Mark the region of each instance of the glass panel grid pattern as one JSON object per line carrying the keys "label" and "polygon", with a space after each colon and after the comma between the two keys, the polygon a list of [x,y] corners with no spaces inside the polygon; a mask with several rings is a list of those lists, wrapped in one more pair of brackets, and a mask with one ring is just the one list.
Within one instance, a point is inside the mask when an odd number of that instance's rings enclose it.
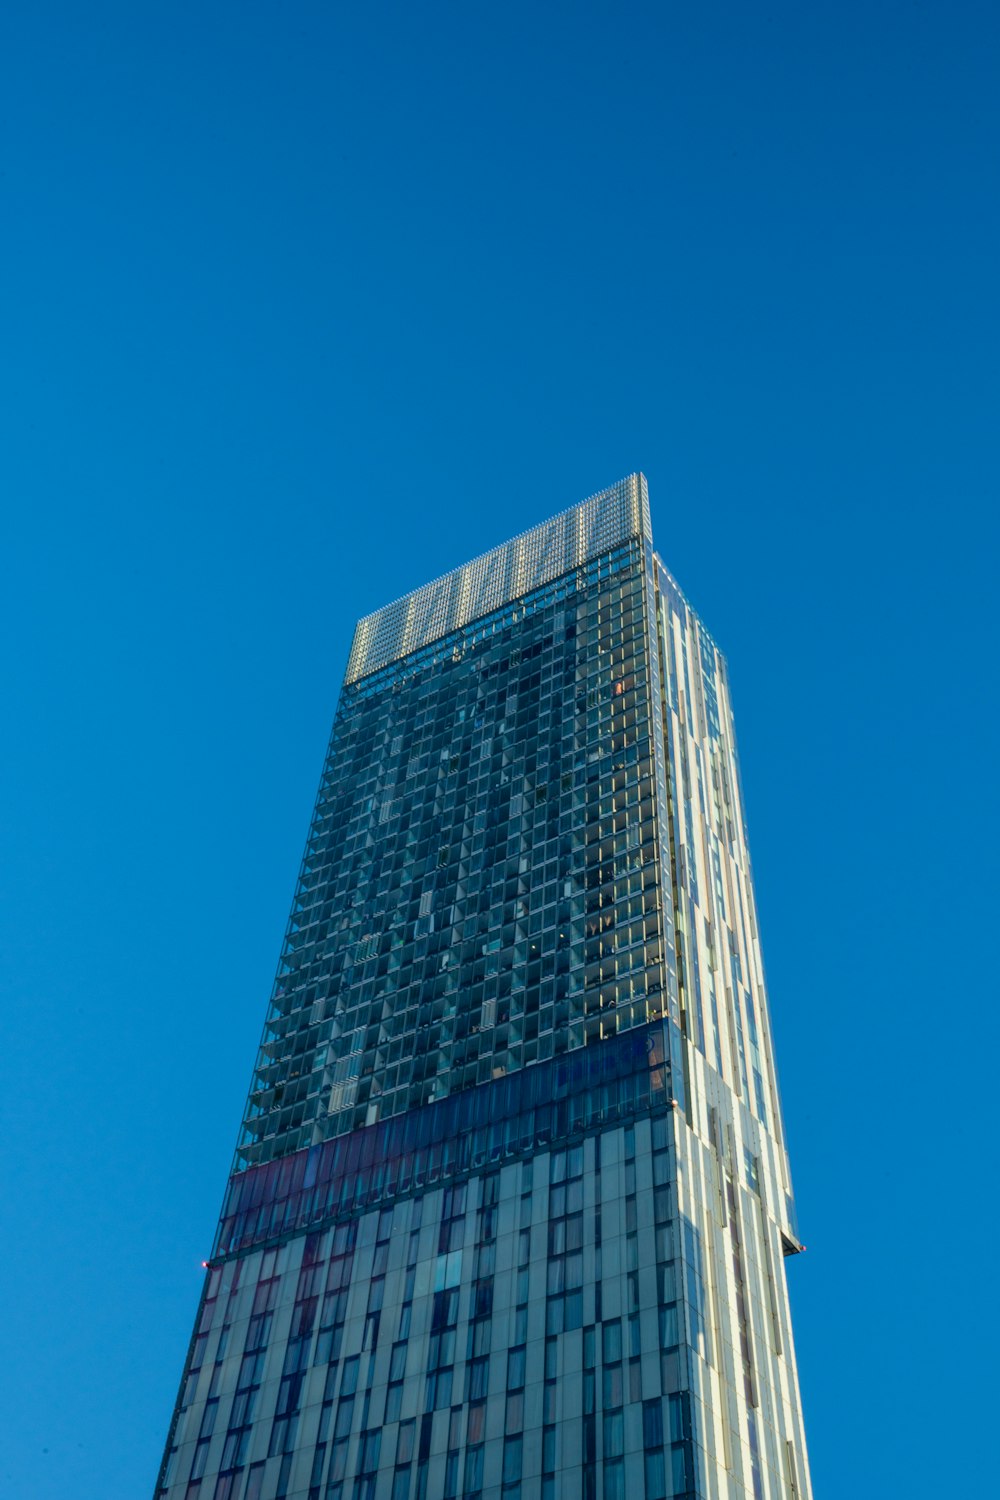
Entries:
{"label": "glass panel grid pattern", "polygon": [[523,600],[516,614],[489,617],[448,638],[443,651],[406,657],[342,696],[247,1111],[237,1166],[252,1165],[472,1087],[656,1018],[668,1008],[655,777],[652,763],[642,550],[635,541],[592,560]]}

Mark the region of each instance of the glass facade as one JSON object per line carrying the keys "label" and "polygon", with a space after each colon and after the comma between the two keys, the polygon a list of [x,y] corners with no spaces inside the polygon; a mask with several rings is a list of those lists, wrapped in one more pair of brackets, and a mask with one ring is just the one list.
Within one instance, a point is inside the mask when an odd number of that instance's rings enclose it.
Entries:
{"label": "glass facade", "polygon": [[725,664],[653,550],[645,481],[638,474],[358,623],[241,1133],[157,1489],[158,1500],[472,1500],[612,1500],[616,1497],[810,1496],[783,1263],[798,1247],[777,1094]]}

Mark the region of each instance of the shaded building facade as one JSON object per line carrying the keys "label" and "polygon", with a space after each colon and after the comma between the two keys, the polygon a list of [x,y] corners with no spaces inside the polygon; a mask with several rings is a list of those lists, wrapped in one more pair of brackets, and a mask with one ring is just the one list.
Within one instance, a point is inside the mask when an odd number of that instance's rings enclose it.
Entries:
{"label": "shaded building facade", "polygon": [[809,1500],[809,1481],[783,1263],[799,1247],[779,1104],[725,662],[653,549],[645,479],[636,475],[358,622],[248,1102],[156,1492],[158,1500],[629,1500],[693,1497]]}

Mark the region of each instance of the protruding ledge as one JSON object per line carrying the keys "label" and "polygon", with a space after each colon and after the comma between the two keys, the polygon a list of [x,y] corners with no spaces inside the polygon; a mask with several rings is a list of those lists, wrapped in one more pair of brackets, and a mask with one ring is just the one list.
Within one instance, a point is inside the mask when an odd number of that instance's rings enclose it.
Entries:
{"label": "protruding ledge", "polygon": [[365,617],[358,622],[344,683],[351,683],[489,613],[637,536],[651,541],[648,498],[644,476],[637,472],[542,524]]}

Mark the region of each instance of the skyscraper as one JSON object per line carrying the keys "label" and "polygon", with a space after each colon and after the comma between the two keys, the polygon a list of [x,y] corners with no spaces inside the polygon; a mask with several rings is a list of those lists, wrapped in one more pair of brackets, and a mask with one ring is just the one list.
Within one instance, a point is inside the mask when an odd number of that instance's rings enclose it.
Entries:
{"label": "skyscraper", "polygon": [[259,1055],[157,1489],[159,1500],[658,1500],[809,1500],[809,1482],[783,1263],[799,1246],[782,1128],[725,663],[653,549],[645,479],[637,474],[358,622]]}

